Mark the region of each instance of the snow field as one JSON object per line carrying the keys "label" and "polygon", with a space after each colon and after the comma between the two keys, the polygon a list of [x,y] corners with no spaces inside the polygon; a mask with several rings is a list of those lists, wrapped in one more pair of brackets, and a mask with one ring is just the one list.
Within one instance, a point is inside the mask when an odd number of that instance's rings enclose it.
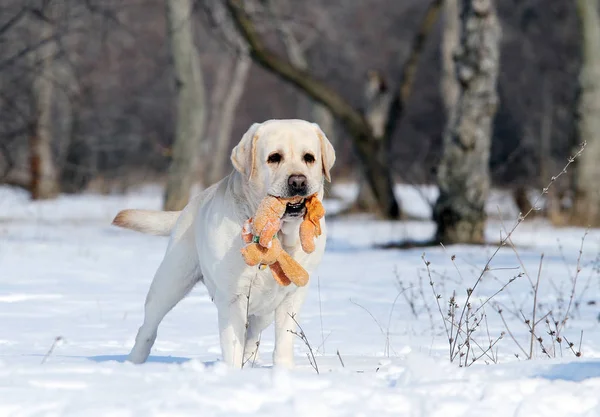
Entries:
{"label": "snow field", "polygon": [[[578,359],[565,344],[552,343],[543,321],[539,333],[552,359],[534,345],[534,360],[526,362],[522,351],[507,333],[494,347],[495,364],[485,355],[468,369],[448,362],[448,341],[429,280],[430,275],[444,315],[453,291],[460,307],[495,247],[456,246],[445,248],[380,249],[377,245],[408,239],[427,239],[435,229],[429,221],[379,222],[362,215],[328,219],[328,249],[299,320],[315,353],[320,372],[318,376],[306,360],[307,346],[296,341],[296,370],[289,372],[271,369],[272,327],[264,331],[261,343],[261,363],[251,370],[231,371],[221,364],[215,309],[200,285],[164,319],[149,363],[139,367],[123,362],[142,319],[144,297],[168,241],[110,227],[112,216],[122,208],[159,208],[161,191],[151,186],[124,196],[64,196],[52,202],[32,203],[22,191],[0,187],[0,416],[281,416],[539,416],[600,416],[600,321],[600,279],[599,275],[600,231],[592,230],[585,236],[570,317],[562,333],[584,354]],[[538,297],[537,319],[550,311],[558,318],[568,307],[584,229],[555,229],[536,219],[520,225],[513,239],[523,264],[534,280],[544,253]],[[527,278],[522,275],[485,305],[487,324],[479,327],[472,337],[483,347],[507,330],[494,306],[500,306],[513,338],[529,352],[530,333],[522,317],[531,318],[533,294]],[[472,306],[479,306],[520,271],[520,263],[511,248],[502,248],[472,295]],[[432,191],[398,187],[408,211],[419,217],[427,217],[427,204],[419,197]],[[326,201],[330,213],[341,207],[354,191],[349,185],[335,190],[343,199]],[[501,204],[508,218],[514,211],[500,193],[493,195],[490,207]],[[499,240],[501,224],[493,219],[486,230],[490,241]],[[428,275],[422,254],[431,263]]]}

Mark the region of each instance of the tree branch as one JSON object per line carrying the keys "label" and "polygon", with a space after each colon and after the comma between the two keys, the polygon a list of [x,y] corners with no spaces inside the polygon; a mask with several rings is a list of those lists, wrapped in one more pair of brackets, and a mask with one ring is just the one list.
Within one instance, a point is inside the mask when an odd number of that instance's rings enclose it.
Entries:
{"label": "tree branch", "polygon": [[27,11],[27,7],[22,7],[16,14],[3,24],[0,28],[0,36],[2,35],[19,22],[24,15],[25,15]]}
{"label": "tree branch", "polygon": [[316,79],[308,72],[300,69],[268,50],[260,38],[252,22],[244,11],[243,0],[226,0],[227,7],[234,22],[240,33],[249,45],[249,52],[253,59],[267,70],[284,79],[302,90],[312,98],[326,107],[348,127],[350,131],[360,134],[356,136],[370,136],[370,128],[362,115],[355,109],[346,100],[324,83]]}
{"label": "tree branch", "polygon": [[413,39],[410,53],[401,70],[399,86],[390,106],[388,111],[387,120],[384,137],[389,142],[397,126],[398,122],[401,117],[411,92],[416,76],[417,68],[419,59],[424,51],[426,42],[434,26],[438,19],[439,13],[445,0],[432,0],[427,9],[420,23],[417,31]]}

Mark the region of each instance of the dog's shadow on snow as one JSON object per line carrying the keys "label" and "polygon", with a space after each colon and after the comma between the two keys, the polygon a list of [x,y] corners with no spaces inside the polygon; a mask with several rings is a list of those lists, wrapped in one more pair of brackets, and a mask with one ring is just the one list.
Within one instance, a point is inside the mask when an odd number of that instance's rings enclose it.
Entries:
{"label": "dog's shadow on snow", "polygon": [[[127,363],[127,355],[105,355],[85,356],[63,355],[52,355],[52,358],[65,359],[83,359],[98,363],[107,363],[111,362],[122,363]],[[197,360],[195,358],[172,356],[150,355],[145,363],[173,364],[182,364]],[[210,367],[215,366],[220,360],[199,360],[206,367]],[[43,358],[43,362],[50,359],[48,355],[36,354],[25,355],[28,356]]]}
{"label": "dog's shadow on snow", "polygon": [[[183,364],[192,360],[191,358],[174,356],[168,356],[150,355],[145,363],[179,364]],[[86,357],[87,359],[97,363],[110,362],[114,362],[125,363],[127,360],[127,355],[98,355],[94,356],[90,356]],[[203,362],[205,366],[210,366],[214,365],[218,361],[211,361],[207,362]]]}
{"label": "dog's shadow on snow", "polygon": [[[145,363],[175,364],[184,364],[197,359],[192,358],[172,356],[156,356],[149,356]],[[94,362],[99,363],[111,362],[126,363],[127,361],[127,355],[98,355],[96,356],[89,356],[85,358]],[[200,362],[207,368],[213,367],[222,362],[221,360],[201,360]],[[249,368],[271,369],[273,366],[270,364],[256,363],[258,364],[248,365]]]}

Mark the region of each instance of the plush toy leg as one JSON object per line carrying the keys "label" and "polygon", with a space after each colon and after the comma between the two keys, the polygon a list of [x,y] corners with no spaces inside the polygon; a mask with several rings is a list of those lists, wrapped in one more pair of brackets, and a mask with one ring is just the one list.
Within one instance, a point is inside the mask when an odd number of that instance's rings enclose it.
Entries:
{"label": "plush toy leg", "polygon": [[307,253],[312,253],[315,249],[315,238],[321,235],[320,220],[325,216],[325,209],[315,194],[306,200],[306,214],[303,221],[300,226],[300,239],[303,250]]}
{"label": "plush toy leg", "polygon": [[281,268],[282,272],[286,275],[289,280],[299,287],[305,286],[308,282],[309,276],[306,270],[286,252],[283,250],[277,260],[277,261]]}
{"label": "plush toy leg", "polygon": [[274,237],[280,229],[280,221],[278,220],[274,220],[266,222],[265,226],[260,233],[260,237],[259,244],[266,248],[270,248]]}
{"label": "plush toy leg", "polygon": [[313,224],[309,221],[303,221],[300,226],[300,237],[302,248],[305,253],[312,253],[315,249],[315,229]]}
{"label": "plush toy leg", "polygon": [[287,286],[290,285],[291,281],[290,280],[283,271],[279,263],[280,262],[276,262],[269,266],[273,277],[276,282],[283,286]]}
{"label": "plush toy leg", "polygon": [[247,265],[251,266],[255,266],[259,264],[263,258],[265,253],[267,249],[263,248],[257,244],[252,243],[241,249],[242,255]]}

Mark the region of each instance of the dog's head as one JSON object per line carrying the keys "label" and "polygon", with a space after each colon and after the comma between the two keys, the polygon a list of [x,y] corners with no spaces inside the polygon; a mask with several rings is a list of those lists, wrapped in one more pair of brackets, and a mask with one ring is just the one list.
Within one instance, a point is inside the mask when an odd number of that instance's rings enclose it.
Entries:
{"label": "dog's head", "polygon": [[[244,178],[255,192],[262,198],[268,195],[285,198],[297,197],[306,197],[322,191],[324,180],[330,181],[330,171],[335,161],[335,153],[332,145],[318,125],[301,120],[271,120],[260,124],[253,124],[232,152],[231,159],[233,166]],[[286,213],[287,217],[296,217],[304,214],[304,200],[294,205],[289,204]]]}

